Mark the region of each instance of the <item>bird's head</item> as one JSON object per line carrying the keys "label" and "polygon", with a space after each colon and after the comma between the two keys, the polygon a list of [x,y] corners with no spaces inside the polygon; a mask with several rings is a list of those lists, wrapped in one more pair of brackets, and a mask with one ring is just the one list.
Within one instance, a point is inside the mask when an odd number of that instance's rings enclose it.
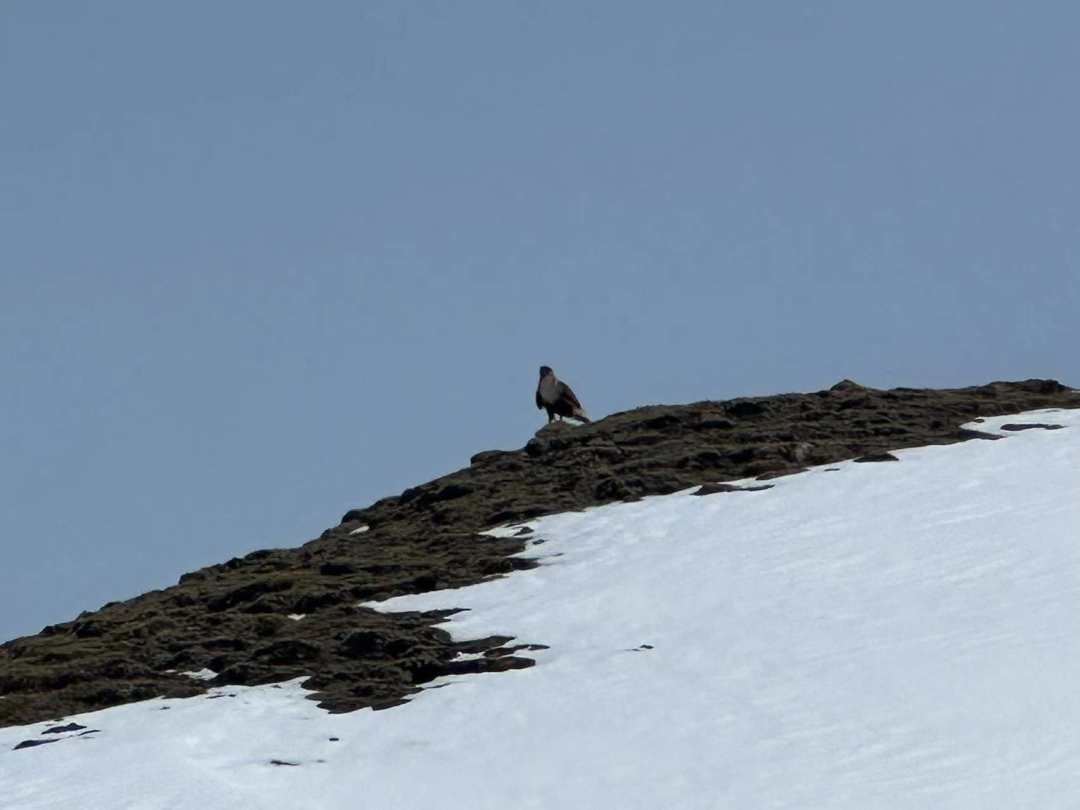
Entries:
{"label": "bird's head", "polygon": [[553,374],[553,370],[549,367],[545,365],[546,366],[541,366],[539,370],[540,378],[542,378],[548,375]]}

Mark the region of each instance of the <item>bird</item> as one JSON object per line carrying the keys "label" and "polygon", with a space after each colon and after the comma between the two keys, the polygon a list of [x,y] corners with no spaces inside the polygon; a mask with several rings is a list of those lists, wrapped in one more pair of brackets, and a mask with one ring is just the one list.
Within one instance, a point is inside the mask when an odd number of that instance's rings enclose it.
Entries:
{"label": "bird", "polygon": [[566,418],[570,418],[583,422],[590,422],[575,394],[567,384],[557,379],[552,369],[547,366],[540,366],[540,377],[535,397],[536,407],[546,409],[549,423],[555,420],[556,415]]}

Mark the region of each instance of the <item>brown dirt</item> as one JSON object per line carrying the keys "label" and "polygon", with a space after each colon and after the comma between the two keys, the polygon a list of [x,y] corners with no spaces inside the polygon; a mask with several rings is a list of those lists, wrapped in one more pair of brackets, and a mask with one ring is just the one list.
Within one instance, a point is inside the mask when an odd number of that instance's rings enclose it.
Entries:
{"label": "brown dirt", "polygon": [[[467,468],[346,514],[341,524],[298,548],[263,550],[182,576],[175,586],[80,614],[76,619],[0,645],[0,726],[33,722],[157,696],[191,696],[211,685],[267,683],[305,675],[321,706],[333,711],[396,706],[430,680],[443,674],[502,670],[532,665],[520,652],[537,648],[500,636],[456,644],[438,625],[455,611],[386,614],[356,605],[363,601],[467,585],[534,565],[510,556],[524,549],[529,532],[502,541],[478,536],[480,530],[541,515],[745,477],[770,478],[845,459],[886,460],[891,449],[994,437],[958,427],[978,416],[1011,414],[1038,408],[1080,408],[1078,393],[1050,380],[1032,380],[953,390],[868,389],[846,380],[827,391],[674,406],[646,406],[579,427],[557,424],[544,428],[520,450],[476,454]],[[198,682],[173,672],[206,668],[220,673],[213,682]],[[458,652],[484,652],[482,658],[454,661]],[[352,535],[363,524],[371,530]],[[307,614],[300,622],[287,616]]]}

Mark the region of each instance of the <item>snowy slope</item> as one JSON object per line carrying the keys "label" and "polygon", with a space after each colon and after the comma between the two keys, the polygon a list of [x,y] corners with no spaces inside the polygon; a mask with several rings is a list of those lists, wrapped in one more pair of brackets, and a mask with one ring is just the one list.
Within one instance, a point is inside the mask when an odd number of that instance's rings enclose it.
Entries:
{"label": "snowy slope", "polygon": [[1008,439],[899,451],[900,463],[846,463],[774,481],[773,490],[694,497],[683,493],[534,520],[540,568],[468,588],[389,600],[385,610],[469,607],[446,625],[460,639],[500,633],[548,646],[529,670],[442,679],[401,709],[330,716],[317,709],[297,684],[220,690],[208,697],[131,704],[73,718],[96,732],[17,752],[12,746],[40,735],[49,724],[0,729],[0,808],[185,808],[740,808],[1061,808],[1080,807],[1080,411],[1074,409],[992,419],[973,427],[992,432],[1009,422],[1053,422],[1066,430],[1009,432]]}

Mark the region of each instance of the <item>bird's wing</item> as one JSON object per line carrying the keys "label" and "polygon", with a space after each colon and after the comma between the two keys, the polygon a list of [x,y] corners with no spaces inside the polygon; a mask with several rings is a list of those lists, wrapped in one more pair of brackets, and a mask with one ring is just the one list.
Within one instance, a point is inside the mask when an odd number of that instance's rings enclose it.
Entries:
{"label": "bird's wing", "polygon": [[581,404],[572,390],[566,383],[560,382],[560,398],[570,403],[575,408],[579,410],[583,410]]}
{"label": "bird's wing", "polygon": [[544,407],[543,402],[541,397],[539,385],[538,385],[535,396],[536,408],[540,409]]}

